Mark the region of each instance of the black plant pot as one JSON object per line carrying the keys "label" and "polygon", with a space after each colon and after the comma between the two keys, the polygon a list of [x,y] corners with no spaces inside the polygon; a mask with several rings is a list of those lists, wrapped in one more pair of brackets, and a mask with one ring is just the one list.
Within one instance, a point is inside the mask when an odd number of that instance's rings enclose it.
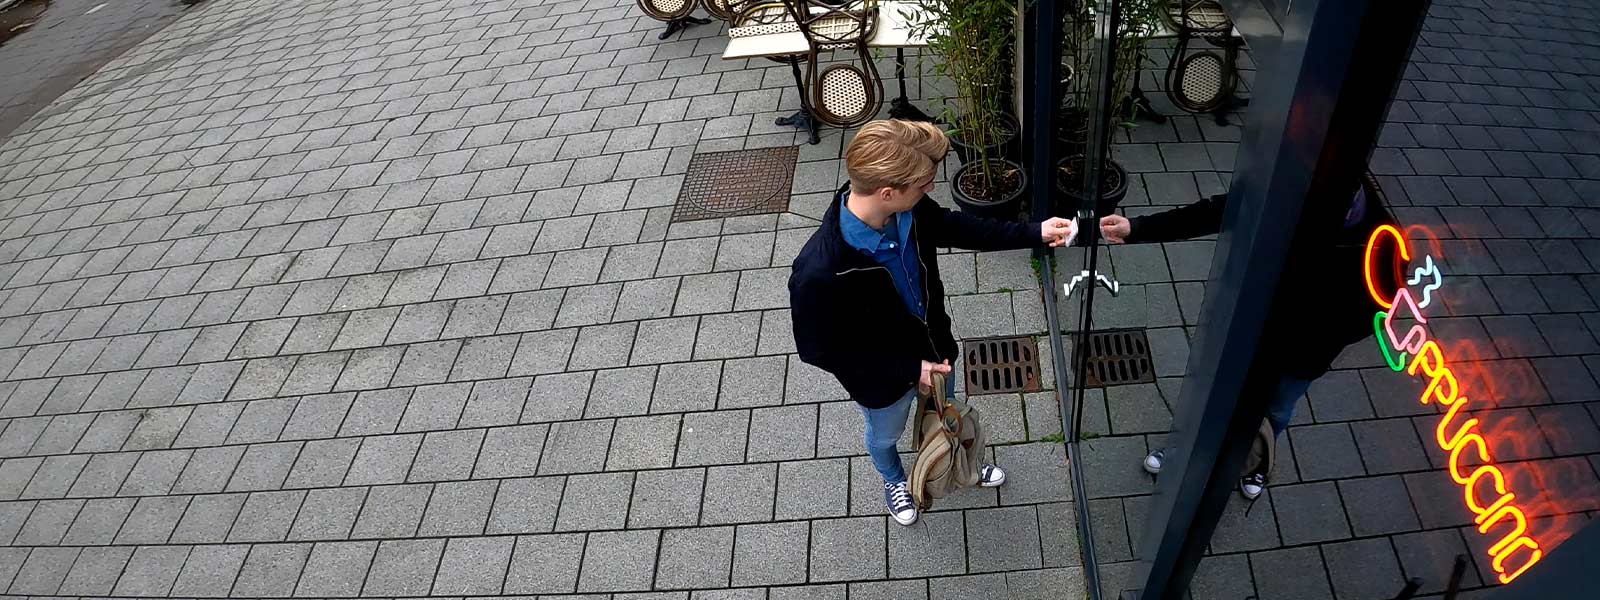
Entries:
{"label": "black plant pot", "polygon": [[[1069,218],[1076,215],[1083,202],[1083,176],[1080,172],[1083,166],[1084,155],[1073,155],[1058,161],[1054,175],[1057,194],[1054,208],[1057,216]],[[1096,217],[1103,217],[1114,213],[1117,207],[1127,194],[1129,182],[1126,170],[1114,160],[1108,158],[1105,163],[1107,168],[1102,174],[1102,184],[1098,200],[1095,206]]]}
{"label": "black plant pot", "polygon": [[1001,121],[998,128],[1001,133],[1000,139],[987,146],[987,154],[980,155],[979,149],[964,142],[960,138],[960,130],[950,136],[950,140],[959,161],[963,165],[975,161],[981,156],[986,156],[992,159],[996,158],[1011,161],[1017,161],[1020,155],[1019,132],[1020,127],[1015,118],[1009,115],[1001,115]]}
{"label": "black plant pot", "polygon": [[988,162],[997,166],[1003,181],[982,183],[995,189],[986,194],[971,193],[968,188],[981,183],[973,180],[980,177],[975,171],[981,163],[968,163],[962,165],[951,179],[952,196],[963,211],[982,217],[1006,220],[1015,220],[1020,210],[1021,201],[1028,188],[1028,179],[1022,167],[1013,161],[991,158]]}

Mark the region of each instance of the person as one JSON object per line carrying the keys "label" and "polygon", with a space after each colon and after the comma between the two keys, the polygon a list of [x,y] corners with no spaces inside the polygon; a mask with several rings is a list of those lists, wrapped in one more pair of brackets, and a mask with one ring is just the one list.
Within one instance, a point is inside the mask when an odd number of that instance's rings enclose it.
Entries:
{"label": "person", "polygon": [[[1373,309],[1364,285],[1364,247],[1371,232],[1380,225],[1395,223],[1371,179],[1365,177],[1353,196],[1340,227],[1325,247],[1302,255],[1314,264],[1301,264],[1285,270],[1275,303],[1286,302],[1316,316],[1300,324],[1304,346],[1295,352],[1281,355],[1276,359],[1281,370],[1274,395],[1269,398],[1267,418],[1274,438],[1280,437],[1292,419],[1297,401],[1328,369],[1345,347],[1371,335]],[[1113,214],[1100,219],[1101,236],[1113,244],[1175,241],[1219,233],[1226,206],[1227,194],[1211,195],[1191,204],[1157,213],[1130,218]],[[1268,484],[1270,464],[1261,462],[1241,476],[1239,491],[1246,499],[1256,500]],[[1150,474],[1160,473],[1167,449],[1159,448],[1147,455],[1142,465]],[[1389,285],[1398,285],[1391,275]]]}
{"label": "person", "polygon": [[[942,247],[994,250],[1066,245],[1076,231],[1074,222],[1059,218],[1027,224],[987,219],[945,209],[927,197],[950,144],[943,132],[929,123],[881,119],[865,124],[846,148],[845,159],[849,182],[839,189],[818,228],[794,259],[789,285],[794,336],[799,359],[834,375],[857,404],[865,420],[864,445],[884,483],[884,498],[889,513],[900,525],[912,525],[919,516],[908,491],[907,476],[895,447],[920,392],[927,393],[934,373],[946,375],[947,390],[953,394],[952,366],[959,352],[946,308],[936,249]],[[988,463],[980,468],[980,486],[995,487],[1006,481],[1003,470]]]}

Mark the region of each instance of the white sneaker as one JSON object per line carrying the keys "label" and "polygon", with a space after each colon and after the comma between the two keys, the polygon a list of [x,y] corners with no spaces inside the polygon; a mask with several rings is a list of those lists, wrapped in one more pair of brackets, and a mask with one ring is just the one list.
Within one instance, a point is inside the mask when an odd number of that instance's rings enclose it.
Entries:
{"label": "white sneaker", "polygon": [[903,526],[908,526],[914,524],[918,517],[918,512],[910,495],[906,482],[893,483],[884,483],[886,505],[889,513],[897,523]]}
{"label": "white sneaker", "polygon": [[1001,486],[1005,482],[1006,478],[1004,471],[997,466],[989,464],[985,464],[980,467],[980,477],[979,486],[985,488],[992,488]]}
{"label": "white sneaker", "polygon": [[1143,462],[1143,468],[1149,473],[1158,475],[1162,468],[1164,459],[1164,449],[1158,449],[1147,455]]}

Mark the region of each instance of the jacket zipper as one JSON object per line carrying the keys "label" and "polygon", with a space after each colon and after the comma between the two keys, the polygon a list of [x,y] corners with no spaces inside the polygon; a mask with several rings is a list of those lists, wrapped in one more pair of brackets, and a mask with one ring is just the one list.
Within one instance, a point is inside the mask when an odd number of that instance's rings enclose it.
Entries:
{"label": "jacket zipper", "polygon": [[[923,326],[926,338],[933,353],[940,362],[944,360],[938,349],[937,345],[931,336],[931,329],[925,317],[919,317],[912,313]],[[927,283],[928,273],[927,267],[919,250],[917,254],[919,265],[922,269],[923,300],[926,307],[929,303],[928,296],[929,292]],[[891,284],[893,284],[892,275],[886,267],[880,266],[862,268],[852,268],[836,273],[836,277],[855,272],[862,272],[880,270],[891,277]],[[917,225],[913,219],[913,235],[916,235]]]}

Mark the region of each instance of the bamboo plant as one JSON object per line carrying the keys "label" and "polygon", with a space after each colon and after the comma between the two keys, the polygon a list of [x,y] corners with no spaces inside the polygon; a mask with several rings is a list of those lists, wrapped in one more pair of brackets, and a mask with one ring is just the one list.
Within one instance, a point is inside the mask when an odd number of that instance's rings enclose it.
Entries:
{"label": "bamboo plant", "polygon": [[977,153],[968,157],[969,164],[976,163],[968,172],[969,181],[951,183],[964,186],[963,192],[976,199],[994,199],[1010,191],[1000,188],[1006,170],[1015,170],[990,154],[996,146],[1015,133],[1005,118],[1005,100],[1012,74],[1010,67],[1016,8],[1015,0],[916,0],[922,18],[913,24],[913,34],[926,37],[930,51],[942,59],[934,67],[935,72],[948,78],[953,83],[955,95],[945,101],[945,121],[953,124],[950,134]]}

